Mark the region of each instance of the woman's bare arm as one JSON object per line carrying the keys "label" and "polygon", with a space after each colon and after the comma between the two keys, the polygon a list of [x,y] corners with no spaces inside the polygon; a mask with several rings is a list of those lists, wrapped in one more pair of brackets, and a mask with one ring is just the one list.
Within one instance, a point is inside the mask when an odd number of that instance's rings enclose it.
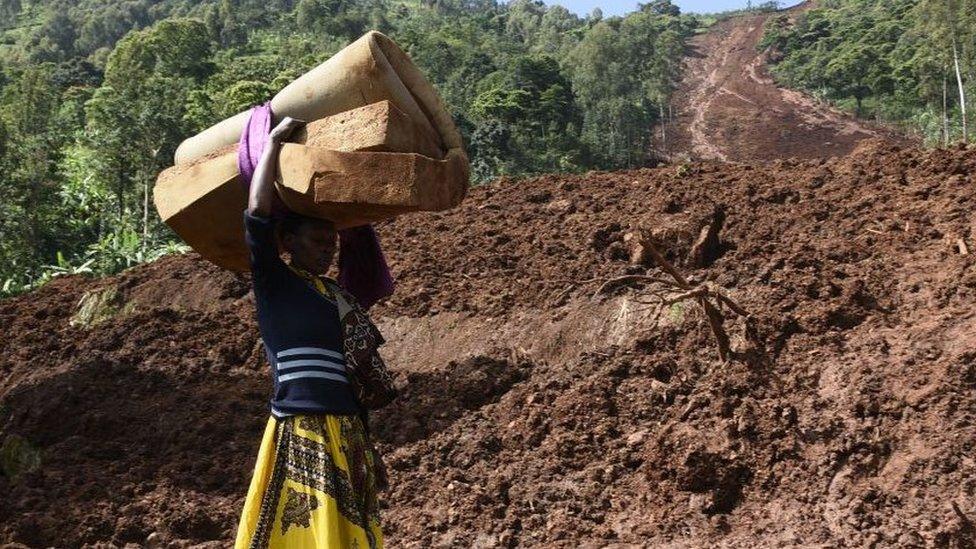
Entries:
{"label": "woman's bare arm", "polygon": [[286,117],[271,131],[268,142],[261,156],[250,185],[248,208],[250,214],[261,217],[269,217],[272,212],[272,206],[275,194],[275,185],[277,161],[281,143],[286,138],[297,128],[303,125],[303,121]]}

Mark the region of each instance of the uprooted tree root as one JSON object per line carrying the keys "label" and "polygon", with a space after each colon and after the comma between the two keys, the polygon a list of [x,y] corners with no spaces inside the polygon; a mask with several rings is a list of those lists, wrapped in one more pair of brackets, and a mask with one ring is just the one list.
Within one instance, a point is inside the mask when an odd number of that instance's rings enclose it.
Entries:
{"label": "uprooted tree root", "polygon": [[636,228],[632,234],[633,245],[641,254],[649,256],[670,278],[647,275],[626,275],[605,281],[598,289],[594,295],[604,294],[608,288],[631,283],[647,283],[651,285],[646,291],[652,297],[651,302],[640,298],[639,302],[658,306],[657,311],[653,317],[655,323],[664,310],[676,304],[689,301],[697,303],[704,313],[717,345],[719,358],[723,362],[728,362],[733,355],[728,334],[725,328],[725,309],[744,319],[746,326],[745,335],[755,343],[759,343],[751,326],[751,315],[727,294],[727,290],[718,285],[708,281],[698,284],[693,284],[668,261],[654,244],[653,238],[646,229]]}

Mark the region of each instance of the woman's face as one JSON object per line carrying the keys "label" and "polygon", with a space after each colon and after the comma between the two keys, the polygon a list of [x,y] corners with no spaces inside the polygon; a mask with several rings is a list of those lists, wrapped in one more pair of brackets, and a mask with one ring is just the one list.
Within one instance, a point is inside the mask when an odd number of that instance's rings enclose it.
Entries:
{"label": "woman's face", "polygon": [[285,233],[282,244],[291,255],[292,262],[298,267],[314,274],[325,274],[331,266],[336,250],[337,233],[332,223],[328,221],[316,219],[310,219],[301,223],[295,233]]}

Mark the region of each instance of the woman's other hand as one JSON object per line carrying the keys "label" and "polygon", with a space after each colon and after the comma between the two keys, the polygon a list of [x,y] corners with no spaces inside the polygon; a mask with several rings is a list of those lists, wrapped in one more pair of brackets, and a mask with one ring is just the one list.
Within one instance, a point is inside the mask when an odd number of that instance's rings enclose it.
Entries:
{"label": "woman's other hand", "polygon": [[305,125],[304,121],[289,117],[285,117],[275,128],[273,128],[269,135],[270,140],[276,143],[280,143],[286,139],[297,129]]}

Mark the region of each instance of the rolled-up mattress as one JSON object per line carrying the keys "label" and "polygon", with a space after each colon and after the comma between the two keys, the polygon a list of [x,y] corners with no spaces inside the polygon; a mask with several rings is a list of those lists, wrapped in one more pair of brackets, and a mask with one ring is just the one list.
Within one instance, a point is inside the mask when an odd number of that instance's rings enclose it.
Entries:
{"label": "rolled-up mattress", "polygon": [[[440,97],[405,53],[390,38],[373,30],[354,42],[331,58],[289,84],[270,101],[276,120],[289,116],[311,122],[306,130],[294,137],[297,144],[284,146],[280,157],[278,191],[284,203],[295,212],[333,220],[341,228],[371,223],[408,212],[450,209],[460,203],[469,188],[469,164],[460,135]],[[241,271],[249,267],[244,243],[242,213],[248,199],[236,163],[236,145],[250,113],[242,112],[184,141],[177,149],[174,166],[160,173],[154,191],[154,201],[161,218],[201,255],[223,267]]]}
{"label": "rolled-up mattress", "polygon": [[[452,149],[463,150],[462,140],[445,105],[435,90],[412,61],[391,39],[379,32],[371,31],[352,43],[328,60],[297,79],[280,91],[270,102],[277,121],[286,116],[311,121],[387,99],[420,127],[430,130],[436,136],[445,153]],[[242,112],[211,127],[181,143],[176,152],[175,161],[177,165],[189,162],[221,148],[236,143],[247,120],[248,112]]]}
{"label": "rolled-up mattress", "polygon": [[[466,194],[468,181],[468,162],[461,149],[452,149],[442,156],[434,135],[417,125],[388,101],[377,103],[314,121],[294,136],[295,143],[284,144],[279,157],[277,191],[287,207],[305,215],[333,220],[340,229],[371,223],[406,213],[424,210],[443,210],[457,205]],[[244,240],[242,213],[247,203],[247,195],[237,162],[237,147],[235,143],[211,151],[206,155],[164,170],[158,177],[154,190],[154,203],[162,219],[196,251],[219,266],[238,271],[249,269],[248,254]]]}

